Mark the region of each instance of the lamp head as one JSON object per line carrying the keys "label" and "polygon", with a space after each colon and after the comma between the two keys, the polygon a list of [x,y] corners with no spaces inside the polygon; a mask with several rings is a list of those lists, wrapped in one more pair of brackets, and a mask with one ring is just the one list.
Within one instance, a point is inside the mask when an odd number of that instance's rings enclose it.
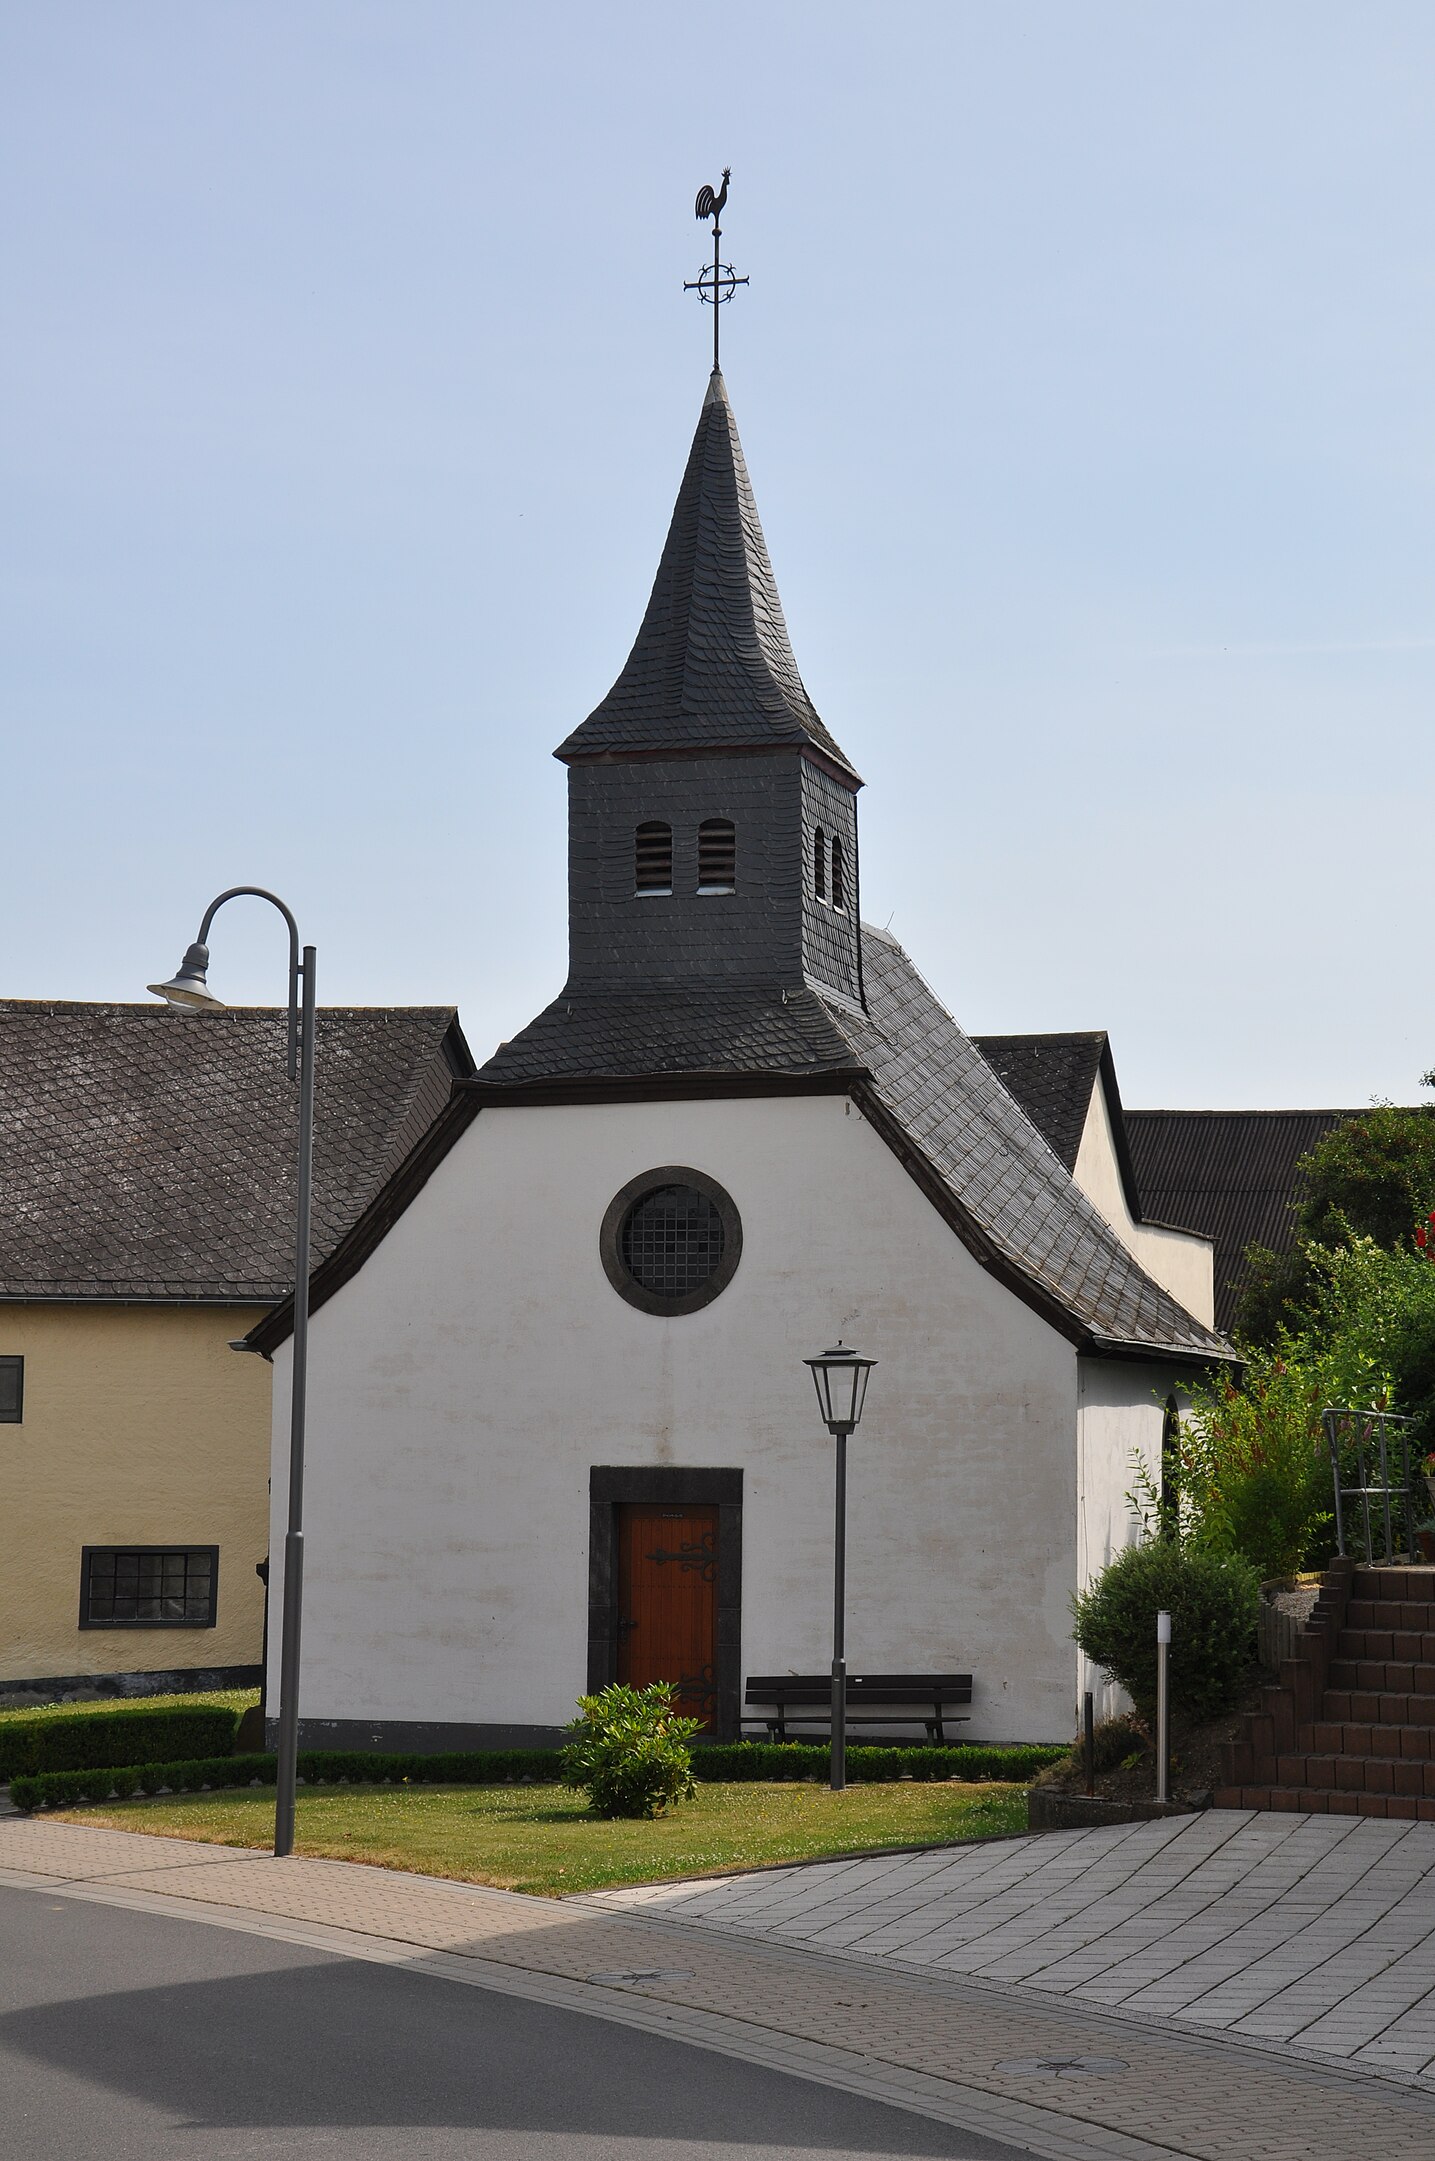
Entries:
{"label": "lamp head", "polygon": [[812,1371],[822,1417],[832,1433],[851,1432],[860,1421],[869,1373],[877,1361],[854,1352],[839,1341],[835,1347],[804,1361]]}
{"label": "lamp head", "polygon": [[180,965],[168,981],[148,984],[148,990],[177,1007],[190,1011],[209,1012],[224,1010],[224,1002],[216,997],[207,985],[207,969],[210,955],[206,944],[196,943],[189,946]]}

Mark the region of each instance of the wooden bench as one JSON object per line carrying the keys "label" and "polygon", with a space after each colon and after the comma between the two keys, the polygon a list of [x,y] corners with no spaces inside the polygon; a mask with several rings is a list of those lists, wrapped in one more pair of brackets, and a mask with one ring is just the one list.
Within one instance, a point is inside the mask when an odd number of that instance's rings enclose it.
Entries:
{"label": "wooden bench", "polygon": [[[968,1722],[966,1717],[950,1718],[947,1706],[971,1704],[973,1677],[969,1674],[848,1674],[846,1680],[847,1728],[923,1725],[931,1742],[944,1743],[946,1724]],[[831,1676],[786,1674],[747,1677],[744,1702],[748,1707],[770,1705],[772,1709],[743,1717],[743,1727],[762,1726],[771,1738],[781,1742],[789,1737],[789,1728],[831,1728]]]}

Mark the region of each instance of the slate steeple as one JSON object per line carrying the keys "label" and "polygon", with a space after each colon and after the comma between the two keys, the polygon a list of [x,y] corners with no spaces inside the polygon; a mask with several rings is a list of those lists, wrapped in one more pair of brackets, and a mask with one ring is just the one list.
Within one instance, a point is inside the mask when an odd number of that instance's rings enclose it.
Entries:
{"label": "slate steeple", "polygon": [[716,369],[709,383],[647,608],[629,657],[609,694],[554,753],[569,768],[570,968],[566,996],[590,998],[634,993],[697,994],[707,985],[740,986],[782,1003],[795,992],[821,988],[862,1003],[855,799],[862,781],[818,716],[796,666],[726,388]]}
{"label": "slate steeple", "polygon": [[731,406],[721,374],[713,370],[646,613],[628,660],[608,695],[554,753],[560,759],[720,749],[765,750],[784,745],[807,748],[852,788],[861,780],[820,720],[804,687],[794,658]]}

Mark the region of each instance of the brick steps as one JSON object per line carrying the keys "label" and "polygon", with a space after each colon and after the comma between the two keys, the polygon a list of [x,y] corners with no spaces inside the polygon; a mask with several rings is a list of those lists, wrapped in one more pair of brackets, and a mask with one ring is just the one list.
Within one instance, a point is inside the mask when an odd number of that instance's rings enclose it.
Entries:
{"label": "brick steps", "polygon": [[1277,1812],[1324,1813],[1369,1816],[1410,1821],[1435,1821],[1435,1799],[1358,1792],[1278,1786],[1249,1786],[1218,1789],[1212,1804],[1216,1807],[1257,1809]]}
{"label": "brick steps", "polygon": [[1348,1560],[1335,1562],[1325,1576],[1315,1610],[1301,1636],[1299,1656],[1283,1661],[1278,1684],[1263,1691],[1260,1710],[1246,1715],[1240,1737],[1223,1748],[1225,1782],[1214,1796],[1215,1805],[1304,1812],[1358,1814],[1435,1821],[1435,1568],[1365,1568]]}

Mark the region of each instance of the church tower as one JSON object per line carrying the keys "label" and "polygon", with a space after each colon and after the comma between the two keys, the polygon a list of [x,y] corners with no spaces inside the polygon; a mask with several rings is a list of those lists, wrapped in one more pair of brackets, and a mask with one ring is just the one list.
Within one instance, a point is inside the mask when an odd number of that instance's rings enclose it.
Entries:
{"label": "church tower", "polygon": [[554,753],[569,769],[570,969],[564,999],[584,1002],[656,991],[688,999],[710,987],[764,994],[775,1002],[815,991],[863,1006],[856,795],[862,781],[819,718],[798,673],[723,377],[713,369],[648,606],[628,660],[609,694]]}

